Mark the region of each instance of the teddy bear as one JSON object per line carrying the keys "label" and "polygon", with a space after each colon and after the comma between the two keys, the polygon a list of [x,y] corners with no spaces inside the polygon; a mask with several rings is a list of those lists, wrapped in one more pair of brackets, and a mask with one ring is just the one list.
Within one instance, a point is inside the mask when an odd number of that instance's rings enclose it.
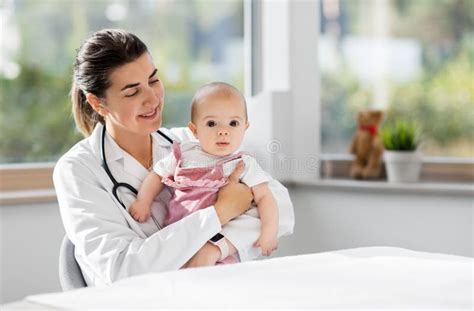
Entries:
{"label": "teddy bear", "polygon": [[357,129],[350,146],[350,153],[355,155],[354,159],[351,166],[351,171],[350,173],[353,178],[364,179],[376,178],[380,176],[382,165],[383,144],[378,134],[378,129],[383,119],[384,113],[380,110],[367,110],[358,112],[357,117]]}

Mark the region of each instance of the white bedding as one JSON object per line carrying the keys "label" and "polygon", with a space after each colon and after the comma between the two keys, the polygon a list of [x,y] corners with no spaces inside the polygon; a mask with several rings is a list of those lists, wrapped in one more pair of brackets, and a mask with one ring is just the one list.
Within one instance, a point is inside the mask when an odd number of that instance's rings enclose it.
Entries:
{"label": "white bedding", "polygon": [[62,293],[46,294],[26,297],[27,301],[58,308],[77,309],[98,309],[107,308],[116,309],[167,308],[280,308],[351,308],[365,309],[369,308],[452,309],[473,310],[473,271],[474,259],[465,257],[411,251],[405,249],[386,247],[370,247],[315,254],[277,258],[226,266],[192,269],[156,274],[142,275],[118,282],[108,287],[88,288]]}

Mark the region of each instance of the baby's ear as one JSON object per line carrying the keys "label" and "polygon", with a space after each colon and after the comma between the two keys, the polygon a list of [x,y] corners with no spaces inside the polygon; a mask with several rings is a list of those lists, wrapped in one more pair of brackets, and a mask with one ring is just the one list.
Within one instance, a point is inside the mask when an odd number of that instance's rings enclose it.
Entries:
{"label": "baby's ear", "polygon": [[245,127],[246,130],[249,128],[250,124],[247,120]]}
{"label": "baby's ear", "polygon": [[191,122],[189,122],[188,125],[188,127],[196,138],[197,138],[197,130],[195,125]]}

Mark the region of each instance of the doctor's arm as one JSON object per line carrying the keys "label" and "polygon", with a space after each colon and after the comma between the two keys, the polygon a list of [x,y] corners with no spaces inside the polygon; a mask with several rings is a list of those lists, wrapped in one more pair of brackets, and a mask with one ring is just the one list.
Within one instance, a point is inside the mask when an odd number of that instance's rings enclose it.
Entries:
{"label": "doctor's arm", "polygon": [[[112,185],[105,187],[96,174],[105,174],[101,171],[96,172],[76,158],[59,160],[54,171],[54,182],[60,208],[60,212],[67,235],[76,248],[76,255],[81,257],[80,264],[91,284],[109,284],[120,279],[139,274],[175,270],[181,267],[213,236],[221,230],[221,221],[224,223],[248,208],[249,203],[244,207],[239,207],[241,211],[234,210],[234,215],[228,211],[219,213],[223,209],[212,206],[194,213],[164,228],[148,237],[131,228],[125,217],[132,217],[124,212],[110,192]],[[221,202],[219,206],[225,206],[227,202]]]}

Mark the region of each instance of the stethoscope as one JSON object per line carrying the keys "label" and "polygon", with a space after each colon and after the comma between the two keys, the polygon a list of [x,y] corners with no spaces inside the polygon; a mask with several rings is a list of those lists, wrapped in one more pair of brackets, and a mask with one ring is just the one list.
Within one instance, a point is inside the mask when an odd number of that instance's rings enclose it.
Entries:
{"label": "stethoscope", "polygon": [[[118,189],[121,187],[125,188],[131,191],[135,196],[138,194],[138,190],[134,188],[134,187],[127,183],[122,182],[118,182],[113,176],[109,168],[106,160],[105,151],[105,142],[106,126],[104,125],[102,130],[101,141],[101,153],[102,163],[103,167],[113,184],[112,193],[113,195],[126,211],[126,207],[125,205],[118,195]],[[158,129],[157,132],[159,134],[171,144],[173,144],[173,140],[168,136]],[[159,229],[161,229],[161,227],[153,215],[151,215],[153,220]]]}

